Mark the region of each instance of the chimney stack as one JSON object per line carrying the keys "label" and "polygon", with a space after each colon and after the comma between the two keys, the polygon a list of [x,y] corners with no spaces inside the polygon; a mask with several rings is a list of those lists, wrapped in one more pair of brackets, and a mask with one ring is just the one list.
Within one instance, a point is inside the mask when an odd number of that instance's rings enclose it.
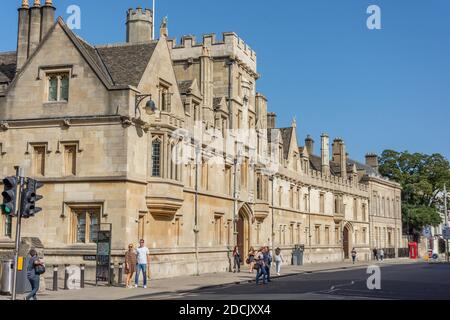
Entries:
{"label": "chimney stack", "polygon": [[42,16],[41,11],[40,0],[35,0],[33,6],[30,10],[30,17],[29,38],[29,42],[28,57],[32,55],[36,49],[40,42],[41,38],[41,24]]}
{"label": "chimney stack", "polygon": [[276,127],[276,113],[268,113],[267,116],[267,123],[268,129],[275,129]]}
{"label": "chimney stack", "polygon": [[322,173],[325,175],[330,175],[330,154],[329,141],[329,137],[328,135],[324,133],[321,137],[321,142],[322,146],[321,147],[321,153]]}
{"label": "chimney stack", "polygon": [[21,69],[28,59],[34,52],[45,35],[49,32],[54,23],[55,11],[56,10],[53,6],[52,0],[45,0],[45,5],[41,7],[40,0],[34,0],[32,8],[29,5],[29,0],[22,0],[22,5],[18,10],[19,14],[18,21],[17,56],[17,72]]}
{"label": "chimney stack", "polygon": [[379,165],[378,158],[377,154],[373,153],[368,153],[370,154],[367,154],[365,158],[366,158],[366,164],[371,167],[372,167],[377,173],[379,169]]}
{"label": "chimney stack", "polygon": [[126,24],[127,28],[127,43],[138,43],[149,42],[153,40],[152,31],[153,33],[153,14],[152,10],[148,9],[143,9],[139,7],[135,10],[130,8],[127,13],[127,20]]}
{"label": "chimney stack", "polygon": [[339,164],[340,172],[340,176],[345,180],[347,180],[347,155],[344,141],[340,138],[336,138],[333,143],[332,150],[333,148],[333,161],[338,163]]}
{"label": "chimney stack", "polygon": [[18,10],[18,28],[17,51],[17,70],[20,70],[25,63],[28,57],[28,50],[29,28],[30,17],[29,14],[29,5],[28,0],[23,0],[22,5]]}
{"label": "chimney stack", "polygon": [[49,31],[53,25],[55,20],[55,13],[56,9],[53,5],[52,0],[46,0],[44,6],[42,6],[42,11],[41,40],[44,38]]}
{"label": "chimney stack", "polygon": [[309,134],[305,140],[305,146],[307,150],[309,155],[313,155],[314,153],[314,141],[310,135]]}

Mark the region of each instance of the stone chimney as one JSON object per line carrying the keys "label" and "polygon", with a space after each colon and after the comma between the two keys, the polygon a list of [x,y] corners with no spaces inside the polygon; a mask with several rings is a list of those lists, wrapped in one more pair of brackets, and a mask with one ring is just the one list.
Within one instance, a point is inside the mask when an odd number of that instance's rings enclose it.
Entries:
{"label": "stone chimney", "polygon": [[322,173],[325,175],[330,175],[330,152],[329,141],[329,137],[328,135],[324,133],[321,137],[321,153]]}
{"label": "stone chimney", "polygon": [[35,0],[33,6],[30,10],[30,15],[29,38],[29,42],[28,57],[32,55],[36,49],[40,42],[41,38],[41,29],[42,15],[41,11],[40,0]]}
{"label": "stone chimney", "polygon": [[135,10],[130,8],[127,13],[127,20],[126,24],[127,28],[127,43],[140,43],[152,41],[153,39],[152,32],[153,34],[153,14],[152,10],[148,9],[143,9],[139,7]]}
{"label": "stone chimney", "polygon": [[45,0],[45,5],[41,7],[42,15],[41,36],[41,40],[45,37],[53,25],[55,20],[55,13],[56,9],[53,5],[52,0]]}
{"label": "stone chimney", "polygon": [[377,173],[379,169],[379,165],[378,158],[377,154],[373,153],[368,153],[370,154],[367,154],[365,158],[366,158],[366,165],[370,166],[371,167],[372,167]]}
{"label": "stone chimney", "polygon": [[347,155],[344,141],[340,138],[336,138],[333,143],[332,150],[333,148],[333,162],[339,163],[340,173],[341,171],[340,176],[345,180],[347,180]]}
{"label": "stone chimney", "polygon": [[45,0],[45,5],[41,7],[40,0],[34,0],[33,6],[30,9],[29,0],[22,0],[22,4],[19,9],[18,26],[17,51],[17,70],[19,71],[36,49],[41,41],[49,31],[54,24],[55,12],[56,9],[53,6],[52,0]]}
{"label": "stone chimney", "polygon": [[314,141],[310,135],[309,134],[305,140],[305,146],[307,150],[309,155],[313,155],[314,153]]}
{"label": "stone chimney", "polygon": [[17,51],[17,70],[20,70],[27,60],[28,56],[28,50],[29,30],[30,14],[29,9],[29,5],[28,0],[23,0],[22,5],[18,10],[18,28]]}
{"label": "stone chimney", "polygon": [[268,129],[275,129],[276,127],[276,113],[268,113],[267,116],[267,125]]}

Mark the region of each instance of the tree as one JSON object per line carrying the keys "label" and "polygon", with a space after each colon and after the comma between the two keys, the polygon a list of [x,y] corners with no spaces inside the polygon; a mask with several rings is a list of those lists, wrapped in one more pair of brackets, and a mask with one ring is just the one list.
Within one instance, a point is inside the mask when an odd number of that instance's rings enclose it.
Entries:
{"label": "tree", "polygon": [[437,208],[442,204],[442,197],[438,197],[438,191],[443,190],[444,184],[450,185],[450,164],[448,160],[440,154],[427,155],[420,153],[399,152],[391,150],[385,150],[380,157],[380,174],[392,180],[397,182],[402,186],[403,220],[406,228],[409,234],[418,235],[425,226],[437,226],[442,222]]}

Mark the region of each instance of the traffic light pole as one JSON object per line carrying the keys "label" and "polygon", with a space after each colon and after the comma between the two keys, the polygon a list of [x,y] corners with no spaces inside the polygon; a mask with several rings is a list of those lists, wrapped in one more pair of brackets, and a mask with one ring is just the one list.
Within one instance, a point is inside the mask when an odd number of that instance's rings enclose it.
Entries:
{"label": "traffic light pole", "polygon": [[17,214],[16,235],[15,239],[14,260],[13,278],[12,291],[12,296],[11,298],[13,301],[16,300],[17,275],[18,262],[19,258],[19,250],[21,234],[21,196],[23,187],[24,179],[21,175],[21,171],[20,167],[15,167],[16,171],[16,176],[19,182],[18,185],[19,192],[17,193],[16,210]]}

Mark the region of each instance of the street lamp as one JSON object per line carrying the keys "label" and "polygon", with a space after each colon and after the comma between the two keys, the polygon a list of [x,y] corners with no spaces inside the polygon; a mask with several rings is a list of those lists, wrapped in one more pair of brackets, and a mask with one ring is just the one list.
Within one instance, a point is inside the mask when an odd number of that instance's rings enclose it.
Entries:
{"label": "street lamp", "polygon": [[139,112],[139,119],[141,116],[141,111],[139,107],[139,106],[144,99],[149,98],[150,98],[147,102],[145,106],[145,109],[148,114],[153,114],[156,110],[156,105],[154,101],[152,99],[152,94],[141,94],[135,96],[135,117],[137,117],[137,112]]}

